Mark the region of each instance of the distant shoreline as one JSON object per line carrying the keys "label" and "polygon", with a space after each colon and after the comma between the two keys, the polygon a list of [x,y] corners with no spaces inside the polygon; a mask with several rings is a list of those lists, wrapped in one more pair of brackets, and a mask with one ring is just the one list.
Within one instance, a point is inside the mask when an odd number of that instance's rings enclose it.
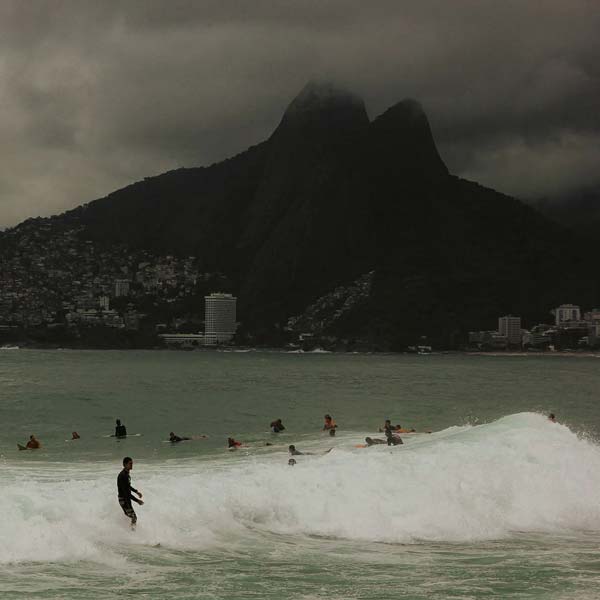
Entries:
{"label": "distant shoreline", "polygon": [[235,353],[265,352],[272,353],[318,355],[324,354],[345,355],[388,355],[419,356],[425,358],[431,356],[454,355],[486,357],[561,357],[584,358],[600,358],[600,351],[572,352],[561,351],[543,352],[510,351],[506,352],[499,351],[491,352],[454,350],[434,351],[426,354],[404,351],[365,350],[355,351],[328,350],[318,349],[301,351],[275,347],[221,346],[209,346],[190,349],[176,349],[164,347],[141,347],[137,348],[115,347],[39,345],[25,344],[21,346],[16,343],[0,345],[0,351],[29,350],[111,351],[167,351],[175,353],[206,352]]}
{"label": "distant shoreline", "polygon": [[458,352],[462,354],[477,356],[509,357],[537,357],[541,356],[548,357],[575,357],[600,358],[600,351],[592,352],[593,351],[579,352],[568,352],[556,351],[554,352]]}

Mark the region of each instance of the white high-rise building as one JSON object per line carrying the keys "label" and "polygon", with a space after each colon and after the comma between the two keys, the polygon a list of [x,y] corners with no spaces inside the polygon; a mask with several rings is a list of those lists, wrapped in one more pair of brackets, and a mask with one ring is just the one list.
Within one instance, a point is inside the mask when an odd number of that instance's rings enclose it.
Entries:
{"label": "white high-rise building", "polygon": [[130,283],[129,279],[116,279],[115,282],[115,297],[121,297],[129,295]]}
{"label": "white high-rise building", "polygon": [[521,321],[521,317],[509,315],[498,318],[498,331],[501,336],[505,336],[509,345],[520,345],[522,341]]}
{"label": "white high-rise building", "polygon": [[236,306],[237,298],[230,294],[220,293],[213,293],[205,298],[205,333],[204,344],[211,345],[231,342],[236,330]]}
{"label": "white high-rise building", "polygon": [[555,325],[560,326],[564,325],[570,322],[577,322],[581,320],[581,314],[580,307],[576,305],[570,304],[564,304],[551,311],[555,318]]}

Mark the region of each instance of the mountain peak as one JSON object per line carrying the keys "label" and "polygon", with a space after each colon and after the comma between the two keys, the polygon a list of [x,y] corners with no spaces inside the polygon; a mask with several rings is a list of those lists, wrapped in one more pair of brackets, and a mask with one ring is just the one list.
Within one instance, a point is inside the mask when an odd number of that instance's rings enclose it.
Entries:
{"label": "mountain peak", "polygon": [[407,98],[395,104],[374,120],[371,125],[375,147],[379,153],[387,157],[387,162],[393,165],[393,170],[397,168],[397,160],[413,173],[425,173],[429,176],[434,174],[447,175],[448,171],[437,150],[425,111],[419,102],[413,99]]}
{"label": "mountain peak", "polygon": [[358,96],[330,82],[309,81],[291,103],[285,113],[290,114],[308,111],[327,109],[335,108],[339,106],[350,105],[358,107],[364,106],[363,100]]}

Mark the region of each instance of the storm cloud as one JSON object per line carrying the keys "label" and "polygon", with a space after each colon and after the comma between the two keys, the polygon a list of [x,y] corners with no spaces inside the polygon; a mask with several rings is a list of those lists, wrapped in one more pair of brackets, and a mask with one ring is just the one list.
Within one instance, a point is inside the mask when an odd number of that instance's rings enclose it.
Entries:
{"label": "storm cloud", "polygon": [[292,98],[309,79],[329,79],[362,95],[372,118],[402,98],[414,97],[424,105],[442,156],[452,172],[522,198],[554,197],[600,184],[600,35],[600,3],[593,0],[502,1],[491,0],[383,1],[368,3],[363,0],[141,1],[114,2],[2,0],[0,12],[0,227],[11,226],[28,217],[53,214],[102,196],[133,181],[177,167],[206,165],[237,153],[269,136]]}

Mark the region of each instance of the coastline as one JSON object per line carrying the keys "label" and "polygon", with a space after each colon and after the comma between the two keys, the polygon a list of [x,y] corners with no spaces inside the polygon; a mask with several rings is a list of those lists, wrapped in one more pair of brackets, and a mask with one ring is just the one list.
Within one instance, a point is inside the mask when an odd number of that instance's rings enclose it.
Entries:
{"label": "coastline", "polygon": [[422,357],[450,355],[456,356],[491,357],[497,358],[540,357],[600,358],[600,350],[576,352],[570,351],[534,352],[521,351],[493,352],[452,350],[435,351],[428,353],[420,353],[405,351],[378,350],[374,349],[352,350],[328,350],[321,348],[316,348],[311,350],[289,349],[279,347],[241,346],[205,346],[196,348],[178,349],[159,346],[119,347],[82,345],[26,344],[20,345],[17,343],[0,346],[0,351],[28,350],[87,351],[152,351],[244,353],[256,352],[307,355],[385,355],[416,356]]}

